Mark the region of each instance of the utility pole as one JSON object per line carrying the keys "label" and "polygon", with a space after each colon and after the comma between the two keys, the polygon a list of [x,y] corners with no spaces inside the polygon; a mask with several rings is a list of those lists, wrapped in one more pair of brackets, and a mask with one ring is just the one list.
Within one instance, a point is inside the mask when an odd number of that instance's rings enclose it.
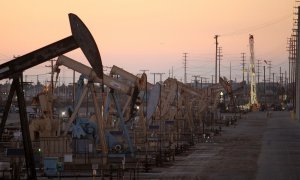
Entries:
{"label": "utility pole", "polygon": [[[288,57],[289,65],[288,74],[289,72],[288,81],[288,86],[286,87],[289,87],[291,83],[291,58],[292,60],[291,55],[291,49],[292,51],[291,46],[291,44],[292,38],[287,38],[287,45]],[[290,88],[286,88],[289,90],[287,91],[288,93]]]}
{"label": "utility pole", "polygon": [[[265,107],[266,105],[266,85],[265,72],[265,66],[263,66],[264,82],[264,97]],[[266,106],[266,108],[267,108],[267,107]]]}
{"label": "utility pole", "polygon": [[150,70],[144,69],[139,70],[146,74],[147,70],[148,71]]}
{"label": "utility pole", "polygon": [[292,71],[292,95],[293,99],[292,97],[293,109],[294,113],[296,113],[296,62],[297,46],[297,36],[294,34],[297,33],[297,26],[294,30],[294,31],[292,35],[292,60],[291,64],[292,63],[291,67],[292,67],[291,71]]}
{"label": "utility pole", "polygon": [[159,73],[149,73],[154,75],[154,80],[153,84],[155,84],[156,83],[155,78],[155,76]]}
{"label": "utility pole", "polygon": [[47,65],[44,67],[50,67],[51,69],[51,92],[53,95],[54,89],[54,84],[53,80],[54,70],[54,63],[52,62],[57,61],[52,59],[50,60],[51,64],[52,65]]}
{"label": "utility pole", "polygon": [[204,79],[204,82],[207,86],[208,80],[209,79],[205,77],[201,77],[201,86],[200,86],[202,90],[203,86],[202,79]]}
{"label": "utility pole", "polygon": [[[265,69],[265,65],[264,68],[264,90],[265,102],[266,104],[266,84]],[[270,60],[269,62],[269,64],[267,60],[264,60],[265,64],[269,66],[266,68],[269,68],[269,84],[270,82],[270,78],[271,74],[270,76],[271,70]]]}
{"label": "utility pole", "polygon": [[164,73],[157,73],[160,77],[160,82],[162,85],[162,75],[166,74]]}
{"label": "utility pole", "polygon": [[256,71],[257,75],[257,81],[258,79],[257,84],[258,94],[260,91],[259,92],[260,86],[260,84],[259,86],[260,80],[260,64],[261,60],[257,60],[257,73]]}
{"label": "utility pole", "polygon": [[184,64],[183,62],[184,66],[184,84],[188,83],[187,82],[187,71],[186,73],[187,65],[187,54],[189,53],[182,53],[184,54],[183,58],[184,56]]}
{"label": "utility pole", "polygon": [[279,82],[280,86],[282,86],[282,77],[281,66],[280,69]]}
{"label": "utility pole", "polygon": [[198,75],[195,75],[191,77],[194,77],[195,88],[197,89],[198,87],[198,79],[197,78],[201,76]]}
{"label": "utility pole", "polygon": [[[281,70],[281,66],[280,68],[280,88],[284,88],[284,82],[283,77],[284,79],[283,74],[284,74]],[[283,92],[280,91],[281,95],[280,93],[281,97],[283,97],[283,93],[282,95]],[[282,100],[283,100],[283,99],[282,98]]]}
{"label": "utility pole", "polygon": [[291,99],[293,106],[293,110],[295,110],[295,80],[294,82],[295,73],[294,68],[295,70],[295,48],[294,44],[295,40],[295,37],[292,33],[290,40],[290,69],[289,67],[290,71],[290,87],[291,95]]}
{"label": "utility pole", "polygon": [[216,35],[215,35],[214,39],[215,38],[216,47],[215,62],[215,84],[217,84],[217,76],[218,78],[217,71],[218,66],[217,68],[218,54],[218,37],[220,36]]}
{"label": "utility pole", "polygon": [[244,83],[245,79],[244,77],[245,67],[245,53],[241,53],[242,55],[242,71],[243,75],[242,73],[243,81]]}
{"label": "utility pole", "polygon": [[75,99],[76,98],[75,95],[76,97],[75,92],[76,94],[75,90],[76,92],[75,85],[75,70],[73,70],[73,109],[75,109]]}
{"label": "utility pole", "polygon": [[203,83],[203,79],[206,79],[204,77],[200,77],[200,87],[202,90],[203,85],[202,87]]}
{"label": "utility pole", "polygon": [[155,79],[156,75],[159,75],[160,77],[160,83],[162,83],[162,75],[166,73],[149,73],[154,75],[154,85],[156,83]]}
{"label": "utility pole", "polygon": [[222,47],[218,47],[218,53],[217,57],[218,55],[219,67],[219,73],[218,80],[219,78],[220,80],[221,74],[220,71],[221,73],[220,68],[220,63],[222,55],[221,52],[222,54]]}
{"label": "utility pole", "polygon": [[296,56],[295,61],[296,59],[296,68],[295,75],[296,91],[295,89],[296,96],[296,100],[295,98],[296,104],[296,108],[295,106],[296,114],[296,119],[299,120],[300,118],[300,93],[299,95],[300,87],[300,77],[299,79],[300,71],[300,47],[299,49],[300,42],[299,44],[300,38],[300,6],[298,6],[298,10],[297,15],[298,15],[297,19],[297,23],[296,38],[297,36],[296,43]]}
{"label": "utility pole", "polygon": [[268,80],[270,84],[271,80],[271,72],[272,66],[271,61],[268,61],[268,65],[269,73],[269,80]]}
{"label": "utility pole", "polygon": [[230,62],[230,82],[231,80],[231,60]]}
{"label": "utility pole", "polygon": [[288,82],[287,75],[287,71],[285,71],[285,76],[284,81],[285,91],[287,91],[287,80]]}
{"label": "utility pole", "polygon": [[206,82],[207,78],[199,76],[199,75],[195,76],[192,76],[196,79],[194,80],[196,84],[196,88],[198,88],[198,84],[197,86],[198,82],[198,79],[196,78],[200,78],[200,89],[202,89],[203,85],[202,87],[203,83],[203,78]]}
{"label": "utility pole", "polygon": [[272,85],[273,99],[273,103],[275,99],[275,92],[274,87],[275,89],[274,84],[274,77],[275,73],[271,73],[273,74],[273,81]]}

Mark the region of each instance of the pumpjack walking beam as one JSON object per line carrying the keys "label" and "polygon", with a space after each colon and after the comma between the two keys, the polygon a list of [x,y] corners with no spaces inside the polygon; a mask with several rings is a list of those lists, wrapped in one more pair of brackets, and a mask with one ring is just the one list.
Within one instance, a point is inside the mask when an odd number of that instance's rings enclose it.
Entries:
{"label": "pumpjack walking beam", "polygon": [[36,174],[33,156],[32,147],[30,139],[29,129],[27,120],[25,100],[22,87],[19,80],[23,71],[28,69],[39,64],[43,63],[48,60],[73,50],[80,47],[86,57],[99,78],[103,79],[103,68],[101,60],[100,54],[95,41],[90,32],[83,22],[74,14],[69,14],[69,19],[71,27],[72,35],[63,39],[29,53],[12,60],[0,65],[0,80],[7,78],[13,78],[13,84],[11,88],[8,100],[6,104],[4,115],[1,122],[0,129],[0,140],[2,137],[2,135],[7,118],[9,108],[11,104],[12,98],[16,91],[18,99],[18,104],[20,111],[21,131],[22,129],[23,140],[26,162],[27,170],[29,179],[36,179]]}
{"label": "pumpjack walking beam", "polygon": [[72,35],[63,39],[41,48],[25,55],[19,57],[15,59],[0,65],[0,80],[3,79],[8,78],[12,75],[23,71],[51,59],[80,47],[87,58],[93,69],[102,80],[103,73],[103,69],[100,54],[98,50],[97,46],[91,34],[87,28],[81,20],[77,16],[73,14],[69,14],[69,18],[71,27]]}

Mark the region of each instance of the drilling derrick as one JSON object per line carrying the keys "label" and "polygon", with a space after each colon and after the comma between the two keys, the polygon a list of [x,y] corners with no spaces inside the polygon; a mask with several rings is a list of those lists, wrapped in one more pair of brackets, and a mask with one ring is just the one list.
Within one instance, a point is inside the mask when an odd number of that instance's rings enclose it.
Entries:
{"label": "drilling derrick", "polygon": [[254,46],[254,40],[253,35],[250,34],[249,38],[250,52],[250,84],[251,85],[250,90],[250,107],[253,108],[257,108],[258,102],[257,103],[256,86],[255,69]]}

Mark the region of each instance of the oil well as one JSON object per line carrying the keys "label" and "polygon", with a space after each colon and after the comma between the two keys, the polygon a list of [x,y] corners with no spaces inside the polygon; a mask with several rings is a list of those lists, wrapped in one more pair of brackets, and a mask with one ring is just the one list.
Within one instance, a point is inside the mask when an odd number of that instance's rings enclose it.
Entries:
{"label": "oil well", "polygon": [[[114,64],[108,75],[103,73],[103,66],[98,48],[89,30],[75,14],[69,14],[72,35],[53,43],[0,65],[0,79],[12,78],[13,80],[5,106],[0,128],[1,147],[1,162],[9,167],[6,173],[16,178],[25,176],[29,179],[36,179],[40,177],[95,177],[120,178],[125,176],[134,180],[139,172],[147,172],[152,169],[172,162],[180,154],[185,152],[195,144],[209,142],[212,137],[219,135],[223,127],[235,123],[241,114],[237,101],[238,96],[231,83],[224,77],[220,79],[220,83],[213,84],[202,88],[194,87],[183,83],[173,78],[154,84],[147,81],[146,73],[137,76]],[[24,97],[22,72],[46,61],[57,57],[52,76],[57,79],[60,75],[60,67],[66,67],[81,75],[74,87],[76,91],[74,105],[70,104],[63,115],[55,116],[54,109],[56,98],[53,92],[57,84],[46,87],[38,93],[32,102],[41,113],[29,121],[27,116],[26,105]],[[8,136],[13,130],[6,123],[15,92],[18,100],[20,132],[20,141],[15,140],[15,136]],[[91,66],[83,65],[79,60],[69,58],[63,54],[80,47]],[[219,111],[221,102],[225,104],[223,94],[227,95],[229,99],[227,111],[232,113],[227,116],[222,116]],[[87,112],[84,116],[78,112],[85,104],[85,99],[90,99]],[[237,89],[242,90],[245,85],[241,83]]]}

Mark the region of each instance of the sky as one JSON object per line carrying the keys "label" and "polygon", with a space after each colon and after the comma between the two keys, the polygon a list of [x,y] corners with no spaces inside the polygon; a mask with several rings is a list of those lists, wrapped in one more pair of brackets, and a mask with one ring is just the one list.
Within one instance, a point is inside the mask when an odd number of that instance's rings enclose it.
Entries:
{"label": "sky", "polygon": [[[255,60],[272,61],[272,72],[278,74],[281,66],[283,72],[288,70],[287,38],[291,36],[293,24],[295,0],[179,0],[153,0],[149,1],[133,0],[75,0],[53,0],[49,1],[31,0],[22,1],[12,0],[2,0],[0,8],[0,21],[1,25],[0,34],[0,64],[11,60],[15,56],[23,55],[54,42],[71,35],[68,13],[74,13],[82,20],[89,29],[95,39],[101,55],[103,66],[108,67],[115,65],[133,74],[138,74],[145,70],[149,81],[153,82],[153,73],[163,73],[162,80],[172,75],[179,80],[183,81],[184,75],[184,57],[183,53],[187,53],[186,61],[188,82],[194,79],[193,76],[207,77],[210,82],[215,70],[215,35],[219,35],[219,46],[222,47],[221,76],[225,76],[229,79],[231,63],[231,78],[238,81],[242,81],[241,53],[246,53],[246,63],[250,63],[249,34],[254,35],[254,44]],[[50,62],[46,62],[23,72],[27,81],[50,81],[49,69]],[[66,55],[89,66],[89,64],[82,52],[78,49],[66,54]],[[59,81],[67,83],[72,81],[72,73],[71,69],[63,68]],[[106,68],[105,73],[109,73],[110,68]]]}

